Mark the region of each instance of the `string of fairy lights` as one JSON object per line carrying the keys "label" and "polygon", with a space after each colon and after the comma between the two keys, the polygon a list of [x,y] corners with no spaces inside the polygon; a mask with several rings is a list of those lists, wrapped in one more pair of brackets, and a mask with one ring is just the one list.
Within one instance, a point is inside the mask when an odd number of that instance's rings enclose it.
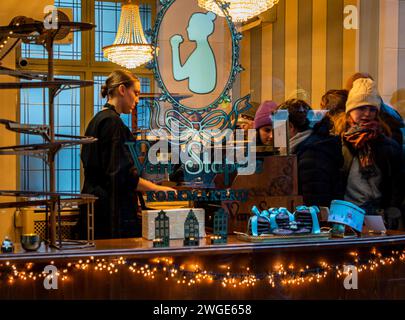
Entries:
{"label": "string of fairy lights", "polygon": [[233,272],[229,266],[222,267],[225,271],[208,271],[196,264],[185,264],[179,265],[174,262],[173,258],[156,258],[147,263],[121,257],[112,259],[90,257],[58,266],[51,260],[49,264],[57,267],[57,273],[53,275],[39,269],[45,265],[43,263],[36,265],[31,262],[19,265],[10,262],[0,263],[0,284],[14,285],[19,281],[35,281],[56,276],[63,282],[72,281],[78,272],[92,272],[101,273],[109,276],[113,276],[121,272],[129,272],[136,276],[142,277],[148,281],[155,281],[172,282],[179,285],[192,286],[203,284],[219,284],[223,287],[232,289],[253,287],[259,283],[264,281],[273,288],[279,285],[284,286],[297,286],[314,283],[319,283],[329,275],[334,275],[338,278],[345,277],[351,272],[344,266],[353,265],[359,273],[366,271],[374,271],[382,267],[405,262],[405,251],[391,251],[389,255],[385,256],[373,249],[367,258],[362,258],[358,252],[350,252],[352,262],[343,264],[329,264],[323,261],[313,268],[308,265],[304,267],[297,267],[292,264],[286,265],[280,264],[273,267],[272,271],[259,273],[255,273],[249,266],[238,272]]}

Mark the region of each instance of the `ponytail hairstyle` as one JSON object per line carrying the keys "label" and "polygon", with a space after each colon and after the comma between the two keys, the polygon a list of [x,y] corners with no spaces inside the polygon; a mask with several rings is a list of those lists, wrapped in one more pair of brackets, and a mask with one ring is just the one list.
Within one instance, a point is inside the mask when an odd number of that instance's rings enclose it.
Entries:
{"label": "ponytail hairstyle", "polygon": [[107,98],[110,96],[114,96],[115,91],[120,85],[124,85],[127,89],[128,88],[132,86],[137,82],[139,82],[139,80],[134,74],[129,71],[121,69],[117,69],[119,70],[115,70],[110,74],[101,88],[101,94],[102,98]]}

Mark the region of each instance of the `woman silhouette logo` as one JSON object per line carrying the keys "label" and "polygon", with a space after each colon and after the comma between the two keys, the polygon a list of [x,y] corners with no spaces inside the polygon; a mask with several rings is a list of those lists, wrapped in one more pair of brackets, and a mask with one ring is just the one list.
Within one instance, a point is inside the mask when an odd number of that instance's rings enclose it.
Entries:
{"label": "woman silhouette logo", "polygon": [[205,13],[194,13],[190,18],[187,30],[189,41],[196,41],[196,48],[190,55],[184,65],[181,64],[180,55],[180,45],[184,40],[181,35],[175,35],[171,37],[170,41],[172,49],[172,62],[174,79],[178,82],[189,78],[189,90],[194,93],[199,94],[206,94],[210,93],[215,89],[217,82],[217,76],[215,56],[208,40],[209,36],[213,34],[215,29],[214,23],[216,16],[213,12]]}

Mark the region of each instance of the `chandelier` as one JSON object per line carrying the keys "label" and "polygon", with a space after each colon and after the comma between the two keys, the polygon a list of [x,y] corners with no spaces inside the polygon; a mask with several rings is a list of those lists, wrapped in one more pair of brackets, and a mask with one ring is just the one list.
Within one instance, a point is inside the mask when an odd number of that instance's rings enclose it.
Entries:
{"label": "chandelier", "polygon": [[122,5],[120,21],[116,37],[114,43],[109,46],[103,47],[104,58],[129,69],[133,69],[146,63],[153,59],[153,54],[156,49],[151,45],[147,43],[142,26],[140,16],[138,4],[132,4],[132,0],[128,0],[127,3]]}
{"label": "chandelier", "polygon": [[280,0],[217,0],[219,1],[211,0],[198,0],[198,5],[206,10],[211,11],[215,13],[220,16],[224,16],[223,12],[220,7],[221,3],[229,3],[228,12],[234,22],[243,22],[248,20],[273,7]]}

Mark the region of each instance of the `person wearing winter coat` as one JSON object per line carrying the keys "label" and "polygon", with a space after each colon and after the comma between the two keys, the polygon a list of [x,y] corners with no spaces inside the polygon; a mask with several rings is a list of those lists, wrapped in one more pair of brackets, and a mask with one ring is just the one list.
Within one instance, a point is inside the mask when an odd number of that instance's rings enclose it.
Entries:
{"label": "person wearing winter coat", "polygon": [[312,134],[312,130],[310,127],[310,122],[308,118],[308,112],[313,109],[304,101],[296,99],[290,99],[285,102],[278,107],[278,110],[287,110],[289,115],[288,117],[289,123],[289,152],[295,155],[298,145],[306,139]]}
{"label": "person wearing winter coat", "polygon": [[[405,123],[399,112],[387,104],[382,100],[381,96],[379,96],[381,103],[379,113],[379,115],[382,121],[387,124],[390,129],[392,138],[400,144],[401,148],[405,141],[404,140],[402,131],[405,127]],[[363,73],[359,72],[352,75],[347,81],[346,86],[346,90],[350,91],[352,89],[354,81],[364,78],[366,79],[370,79],[374,81],[373,77],[367,73]]]}
{"label": "person wearing winter coat", "polygon": [[364,209],[368,215],[384,214],[388,227],[394,229],[398,227],[398,222],[401,214],[399,208],[404,195],[404,169],[401,163],[401,149],[398,143],[390,137],[390,129],[382,120],[380,116],[382,101],[377,91],[376,83],[369,78],[359,78],[353,82],[353,87],[350,92],[346,106],[346,112],[335,123],[335,128],[342,140],[342,148],[344,159],[344,169],[346,182],[346,187],[344,199],[357,205]]}
{"label": "person wearing winter coat", "polygon": [[324,206],[329,207],[332,200],[338,199],[342,199],[343,195],[341,172],[340,170],[343,165],[343,157],[341,153],[341,147],[339,138],[329,135],[329,119],[327,118],[316,124],[312,131],[309,127],[310,124],[307,116],[310,106],[303,101],[297,100],[290,100],[281,105],[279,109],[287,109],[289,113],[290,145],[290,153],[297,154],[299,194],[303,196],[304,204],[308,206]]}
{"label": "person wearing winter coat", "polygon": [[298,162],[299,186],[305,205],[310,206],[320,206],[329,207],[332,201],[343,199],[344,192],[342,170],[344,161],[342,156],[340,139],[336,136],[330,135],[329,130],[329,118],[325,118],[315,125],[311,135],[297,147],[296,151]]}

